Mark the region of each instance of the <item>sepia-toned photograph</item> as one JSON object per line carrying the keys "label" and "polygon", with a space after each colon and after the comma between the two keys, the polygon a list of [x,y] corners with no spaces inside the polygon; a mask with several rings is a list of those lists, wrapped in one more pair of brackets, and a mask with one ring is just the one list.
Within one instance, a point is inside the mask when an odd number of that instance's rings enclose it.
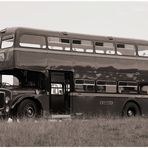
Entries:
{"label": "sepia-toned photograph", "polygon": [[0,147],[141,147],[148,146],[148,30],[148,1],[84,1],[59,1],[0,1],[0,102]]}

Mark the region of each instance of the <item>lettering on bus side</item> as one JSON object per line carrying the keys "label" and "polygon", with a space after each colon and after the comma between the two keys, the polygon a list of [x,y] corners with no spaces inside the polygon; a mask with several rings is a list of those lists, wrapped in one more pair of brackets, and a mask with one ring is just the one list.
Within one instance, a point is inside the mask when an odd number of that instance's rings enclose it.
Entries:
{"label": "lettering on bus side", "polygon": [[113,105],[113,101],[100,101],[100,105]]}

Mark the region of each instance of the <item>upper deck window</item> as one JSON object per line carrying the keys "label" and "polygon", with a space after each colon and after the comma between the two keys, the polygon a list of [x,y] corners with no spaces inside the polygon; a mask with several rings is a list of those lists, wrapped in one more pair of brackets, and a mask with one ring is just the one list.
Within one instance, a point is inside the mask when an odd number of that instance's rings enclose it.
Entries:
{"label": "upper deck window", "polygon": [[142,45],[138,45],[138,54],[139,56],[148,57],[148,46]]}
{"label": "upper deck window", "polygon": [[113,43],[109,42],[106,42],[98,41],[96,42],[95,43],[95,53],[102,54],[115,54],[115,49]]}
{"label": "upper deck window", "polygon": [[117,54],[120,55],[134,56],[136,56],[136,51],[135,46],[131,44],[126,44],[118,43],[116,44],[117,50]]}
{"label": "upper deck window", "polygon": [[46,44],[45,37],[41,36],[31,35],[22,35],[20,39],[20,43],[18,44],[22,47],[26,47],[37,48],[46,48]]}
{"label": "upper deck window", "polygon": [[75,52],[82,52],[93,53],[93,45],[92,41],[86,40],[73,40],[72,43],[72,50]]}
{"label": "upper deck window", "polygon": [[12,35],[6,35],[8,36],[3,36],[2,39],[1,47],[2,49],[7,48],[9,48],[13,46],[14,42],[14,36]]}
{"label": "upper deck window", "polygon": [[54,50],[61,50],[70,51],[70,40],[65,38],[53,37],[48,37],[48,48]]}

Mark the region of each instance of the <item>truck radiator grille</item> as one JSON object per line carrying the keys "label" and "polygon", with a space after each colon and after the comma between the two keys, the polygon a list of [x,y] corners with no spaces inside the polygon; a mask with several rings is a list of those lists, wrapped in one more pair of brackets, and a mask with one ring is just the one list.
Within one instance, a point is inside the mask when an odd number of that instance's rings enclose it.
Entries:
{"label": "truck radiator grille", "polygon": [[4,93],[0,93],[0,108],[3,108],[5,103],[4,96],[5,96]]}

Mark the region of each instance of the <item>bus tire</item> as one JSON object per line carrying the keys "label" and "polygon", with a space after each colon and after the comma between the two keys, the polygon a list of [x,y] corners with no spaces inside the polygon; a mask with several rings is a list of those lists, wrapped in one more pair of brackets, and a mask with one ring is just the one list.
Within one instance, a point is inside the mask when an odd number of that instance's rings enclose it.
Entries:
{"label": "bus tire", "polygon": [[38,112],[36,103],[33,101],[29,99],[27,99],[23,100],[18,106],[17,111],[17,116],[20,118],[36,118],[38,116]]}
{"label": "bus tire", "polygon": [[126,117],[131,117],[140,116],[141,115],[140,110],[137,104],[133,102],[128,102],[125,106],[123,110],[123,116]]}

